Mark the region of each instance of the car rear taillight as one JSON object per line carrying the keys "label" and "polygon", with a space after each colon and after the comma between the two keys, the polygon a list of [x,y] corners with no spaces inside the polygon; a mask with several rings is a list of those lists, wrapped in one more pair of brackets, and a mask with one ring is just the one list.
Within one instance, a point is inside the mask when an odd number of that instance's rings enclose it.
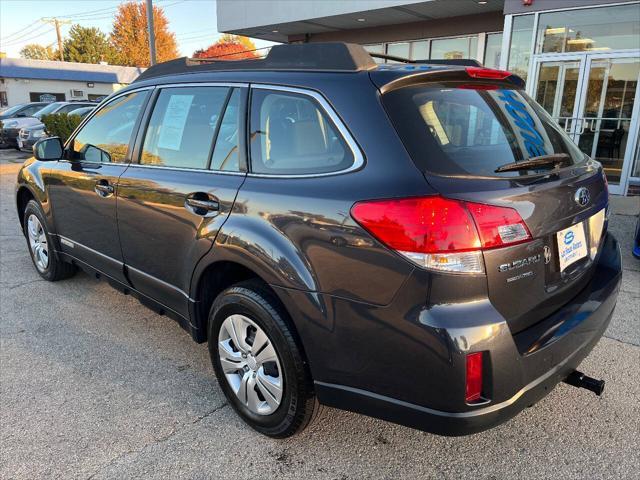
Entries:
{"label": "car rear taillight", "polygon": [[516,210],[510,208],[487,205],[444,198],[439,196],[367,201],[356,203],[351,210],[352,217],[364,228],[382,243],[424,268],[461,273],[484,273],[482,249],[489,249],[518,243],[529,240],[531,236],[524,222]]}
{"label": "car rear taillight", "polygon": [[465,70],[470,77],[475,78],[487,79],[496,80],[502,80],[509,77],[513,74],[507,71],[492,69],[480,67],[467,67]]}
{"label": "car rear taillight", "polygon": [[482,352],[477,352],[475,353],[467,354],[466,359],[466,372],[465,395],[465,399],[466,403],[472,403],[477,401],[481,398],[483,378],[483,356]]}
{"label": "car rear taillight", "polygon": [[530,240],[531,236],[526,225],[517,211],[511,208],[494,206],[476,203],[467,202],[466,204],[472,215],[478,228],[483,248],[486,249],[521,243]]}

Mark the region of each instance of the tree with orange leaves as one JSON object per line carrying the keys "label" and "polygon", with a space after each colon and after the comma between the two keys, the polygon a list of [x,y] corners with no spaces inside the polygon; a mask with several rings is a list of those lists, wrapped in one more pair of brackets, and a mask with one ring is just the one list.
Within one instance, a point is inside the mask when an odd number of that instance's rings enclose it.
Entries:
{"label": "tree with orange leaves", "polygon": [[256,46],[250,39],[246,37],[228,34],[223,34],[219,40],[207,48],[195,51],[193,55],[196,58],[216,58],[220,60],[252,59],[259,57],[255,51]]}
{"label": "tree with orange leaves", "polygon": [[[150,66],[150,57],[148,39],[146,8],[146,2],[130,2],[119,5],[118,10],[114,19],[113,30],[111,34],[111,40],[118,53],[120,64],[129,66],[146,67]],[[154,5],[153,10],[156,56],[157,62],[162,62],[179,57],[175,35],[168,29],[168,21],[162,9]]]}

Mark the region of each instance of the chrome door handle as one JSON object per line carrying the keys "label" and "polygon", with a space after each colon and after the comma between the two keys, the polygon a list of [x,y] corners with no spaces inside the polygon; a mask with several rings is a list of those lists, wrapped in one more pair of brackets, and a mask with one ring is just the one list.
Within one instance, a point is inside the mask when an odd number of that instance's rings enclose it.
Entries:
{"label": "chrome door handle", "polygon": [[114,191],[115,191],[113,186],[108,183],[108,181],[104,180],[99,180],[96,184],[94,188],[97,194],[102,197],[108,197],[112,195],[113,195]]}
{"label": "chrome door handle", "polygon": [[190,207],[204,209],[210,211],[219,211],[219,204],[217,201],[207,200],[200,200],[192,198],[187,198],[186,202]]}
{"label": "chrome door handle", "polygon": [[188,195],[185,200],[185,208],[194,214],[205,217],[210,217],[215,215],[219,212],[220,206],[219,202],[215,199],[211,198],[211,196],[203,192],[197,192]]}

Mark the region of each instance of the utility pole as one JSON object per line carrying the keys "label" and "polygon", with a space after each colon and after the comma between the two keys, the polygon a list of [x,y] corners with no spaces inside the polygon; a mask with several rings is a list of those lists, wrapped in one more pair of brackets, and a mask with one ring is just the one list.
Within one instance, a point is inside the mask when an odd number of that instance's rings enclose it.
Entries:
{"label": "utility pole", "polygon": [[72,22],[69,20],[60,20],[54,17],[55,18],[43,18],[41,21],[45,23],[54,24],[55,26],[60,59],[62,61],[64,61],[63,43],[60,28],[60,24],[69,24]]}
{"label": "utility pole", "polygon": [[154,31],[153,8],[152,0],[146,0],[146,7],[148,30],[149,41],[150,61],[151,66],[156,64],[155,34]]}

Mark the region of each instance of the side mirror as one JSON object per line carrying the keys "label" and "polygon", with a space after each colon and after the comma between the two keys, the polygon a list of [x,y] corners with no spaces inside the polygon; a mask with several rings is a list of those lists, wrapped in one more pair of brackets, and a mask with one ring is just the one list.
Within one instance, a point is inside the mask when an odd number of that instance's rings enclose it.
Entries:
{"label": "side mirror", "polygon": [[37,141],[33,147],[33,154],[36,159],[42,161],[52,161],[61,159],[63,155],[63,145],[61,139],[58,137],[49,137]]}

